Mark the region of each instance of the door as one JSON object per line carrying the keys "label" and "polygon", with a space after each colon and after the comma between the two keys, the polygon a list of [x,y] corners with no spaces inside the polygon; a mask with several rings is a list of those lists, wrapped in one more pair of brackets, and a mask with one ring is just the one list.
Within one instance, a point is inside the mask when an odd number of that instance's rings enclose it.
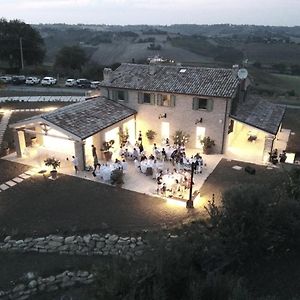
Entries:
{"label": "door", "polygon": [[201,141],[205,136],[205,127],[197,127],[196,130],[196,148],[201,148],[203,147],[201,143]]}
{"label": "door", "polygon": [[162,122],[161,129],[161,135],[162,139],[164,139],[169,138],[169,134],[170,128],[169,122]]}

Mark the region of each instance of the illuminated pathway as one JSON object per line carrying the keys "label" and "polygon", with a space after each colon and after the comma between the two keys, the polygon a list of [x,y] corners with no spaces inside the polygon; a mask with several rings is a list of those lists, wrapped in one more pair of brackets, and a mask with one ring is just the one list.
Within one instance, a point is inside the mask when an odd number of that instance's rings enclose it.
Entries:
{"label": "illuminated pathway", "polygon": [[3,137],[9,121],[10,117],[11,117],[12,111],[6,110],[5,109],[3,116],[1,120],[0,127],[0,146],[2,143]]}
{"label": "illuminated pathway", "polygon": [[37,172],[37,170],[36,169],[32,169],[28,171],[27,171],[12,179],[2,184],[0,184],[0,192],[4,191],[12,187],[26,179],[30,178],[31,176],[36,174]]}

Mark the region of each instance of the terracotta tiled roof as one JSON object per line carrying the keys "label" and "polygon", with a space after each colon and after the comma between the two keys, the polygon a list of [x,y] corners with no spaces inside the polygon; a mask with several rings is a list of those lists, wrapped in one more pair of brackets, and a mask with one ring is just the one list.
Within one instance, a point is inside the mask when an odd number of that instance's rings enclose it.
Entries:
{"label": "terracotta tiled roof", "polygon": [[106,128],[135,114],[136,114],[136,111],[111,100],[108,100],[102,97],[92,99],[82,102],[69,105],[58,109],[54,111],[24,120],[12,125],[12,126],[21,124],[23,122],[32,120],[33,123],[36,120],[40,122],[44,120],[49,122],[78,137],[84,139]]}
{"label": "terracotta tiled roof", "polygon": [[259,129],[272,134],[276,135],[283,118],[285,111],[285,107],[278,105],[272,103],[265,100],[257,99],[249,99],[244,103],[238,105],[237,109],[235,114],[231,116],[232,118]]}
{"label": "terracotta tiled roof", "polygon": [[[238,79],[233,76],[231,69],[215,68],[189,67],[162,65],[156,65],[152,66],[148,65],[132,64],[124,63],[112,73],[112,79],[110,82],[106,81],[102,81],[100,86],[150,91],[155,91],[203,96],[226,97],[231,98],[234,94],[238,85]],[[156,69],[155,73],[152,76],[149,71],[150,67],[155,67]]]}

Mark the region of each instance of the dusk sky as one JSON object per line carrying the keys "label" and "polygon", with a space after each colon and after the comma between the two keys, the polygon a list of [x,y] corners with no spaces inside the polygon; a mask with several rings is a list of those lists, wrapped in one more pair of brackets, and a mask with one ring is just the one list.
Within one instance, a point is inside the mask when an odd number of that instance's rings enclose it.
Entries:
{"label": "dusk sky", "polygon": [[28,23],[34,24],[39,23],[64,23],[75,24],[80,23],[91,24],[160,24],[164,25],[188,23],[201,24],[229,23],[236,24],[283,25],[291,26],[300,25],[300,0],[190,0],[0,0],[0,16],[9,19],[20,19]]}

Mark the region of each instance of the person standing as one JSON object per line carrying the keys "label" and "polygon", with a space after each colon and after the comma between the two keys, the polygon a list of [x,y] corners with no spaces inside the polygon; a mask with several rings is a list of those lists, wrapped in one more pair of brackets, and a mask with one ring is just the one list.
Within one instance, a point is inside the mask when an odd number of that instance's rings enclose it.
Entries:
{"label": "person standing", "polygon": [[97,157],[97,153],[96,148],[93,144],[92,147],[92,155],[94,158]]}
{"label": "person standing", "polygon": [[94,172],[96,168],[96,167],[98,163],[97,151],[95,146],[93,144],[92,146],[92,154],[93,158]]}
{"label": "person standing", "polygon": [[142,141],[142,134],[140,130],[139,132],[138,141],[141,145]]}
{"label": "person standing", "polygon": [[75,174],[79,173],[78,172],[78,159],[74,156],[72,156],[72,163],[74,167],[75,171]]}

